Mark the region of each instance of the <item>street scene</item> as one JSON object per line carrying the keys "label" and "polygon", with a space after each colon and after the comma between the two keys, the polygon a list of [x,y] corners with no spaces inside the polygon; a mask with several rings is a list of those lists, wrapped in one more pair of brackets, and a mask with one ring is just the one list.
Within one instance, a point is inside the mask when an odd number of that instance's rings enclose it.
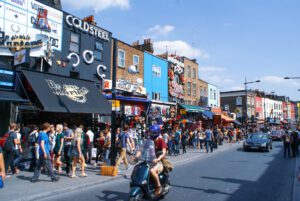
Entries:
{"label": "street scene", "polygon": [[159,0],[94,0],[84,1],[62,0],[0,0],[0,200],[19,201],[84,201],[88,200],[119,201],[165,200],[186,201],[200,200],[207,201],[300,201],[300,77],[299,58],[300,30],[295,22],[299,17],[300,2],[293,0],[285,2],[279,0],[227,1]]}

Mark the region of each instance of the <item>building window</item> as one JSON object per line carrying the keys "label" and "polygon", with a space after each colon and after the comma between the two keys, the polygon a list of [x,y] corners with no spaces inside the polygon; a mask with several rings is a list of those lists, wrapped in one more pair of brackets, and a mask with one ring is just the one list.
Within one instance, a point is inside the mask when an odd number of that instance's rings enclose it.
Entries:
{"label": "building window", "polygon": [[214,100],[218,99],[216,97],[216,90],[214,90]]}
{"label": "building window", "polygon": [[70,48],[68,49],[72,52],[74,52],[79,53],[80,35],[75,33],[71,33],[70,44]]}
{"label": "building window", "polygon": [[196,96],[196,84],[193,84],[192,87],[192,95],[195,96]]}
{"label": "building window", "polygon": [[189,65],[187,68],[187,77],[189,77],[190,79],[191,75],[191,67]]}
{"label": "building window", "polygon": [[103,59],[103,43],[98,41],[95,42],[94,58],[97,60],[98,60],[102,61]]}
{"label": "building window", "polygon": [[121,49],[119,49],[118,52],[118,66],[124,68],[125,68],[125,51]]}
{"label": "building window", "polygon": [[196,79],[196,70],[197,69],[193,68],[193,79]]}
{"label": "building window", "polygon": [[133,65],[138,66],[139,64],[139,56],[137,55],[133,55]]}
{"label": "building window", "polygon": [[156,65],[152,65],[152,75],[156,77],[161,77],[161,68],[160,67]]}
{"label": "building window", "polygon": [[191,95],[191,83],[189,82],[187,82],[187,95]]}
{"label": "building window", "polygon": [[211,88],[210,91],[210,99],[213,99],[213,93]]}
{"label": "building window", "polygon": [[160,93],[158,93],[152,92],[152,100],[155,100],[160,101]]}

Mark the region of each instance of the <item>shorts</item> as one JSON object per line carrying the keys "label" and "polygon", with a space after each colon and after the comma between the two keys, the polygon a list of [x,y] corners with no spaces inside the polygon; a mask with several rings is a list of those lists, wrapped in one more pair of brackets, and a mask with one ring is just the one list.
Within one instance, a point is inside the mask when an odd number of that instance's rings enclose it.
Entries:
{"label": "shorts", "polygon": [[158,175],[159,174],[163,172],[163,165],[161,161],[160,160],[157,164],[153,164],[153,162],[150,166],[151,169],[155,167],[156,167],[158,171]]}

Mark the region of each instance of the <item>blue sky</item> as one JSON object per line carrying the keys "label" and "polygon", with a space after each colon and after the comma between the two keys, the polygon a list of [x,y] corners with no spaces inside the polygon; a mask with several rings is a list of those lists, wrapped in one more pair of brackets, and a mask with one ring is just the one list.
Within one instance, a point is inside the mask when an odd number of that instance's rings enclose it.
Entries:
{"label": "blue sky", "polygon": [[300,76],[300,0],[280,0],[94,0],[84,1],[62,0],[63,9],[77,16],[83,17],[94,13],[98,25],[112,32],[114,36],[128,43],[149,37],[153,40],[156,53],[161,53],[167,48],[169,52],[174,52],[191,58],[195,57],[199,64],[199,77],[219,86],[222,91],[241,89],[246,75],[249,81],[260,79],[261,83],[254,84],[248,87],[289,96],[295,100],[300,100],[300,92],[296,91],[300,88],[300,80],[282,80],[286,76]]}

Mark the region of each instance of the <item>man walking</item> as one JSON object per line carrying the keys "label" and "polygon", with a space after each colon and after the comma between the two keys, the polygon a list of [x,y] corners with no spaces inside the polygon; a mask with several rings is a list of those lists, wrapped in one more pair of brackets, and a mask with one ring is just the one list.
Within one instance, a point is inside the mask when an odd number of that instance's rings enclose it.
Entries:
{"label": "man walking", "polygon": [[68,124],[66,123],[64,123],[63,133],[64,135],[64,155],[66,166],[66,174],[69,175],[70,173],[71,166],[71,162],[70,153],[69,154],[71,147],[71,142],[73,139],[73,137],[74,135],[72,130],[68,128]]}
{"label": "man walking", "polygon": [[47,170],[48,174],[51,178],[52,181],[55,182],[59,180],[59,178],[55,176],[52,168],[51,161],[50,153],[51,147],[49,139],[47,133],[50,129],[50,124],[48,123],[44,123],[42,126],[42,130],[39,134],[38,138],[39,150],[39,157],[37,165],[35,169],[34,175],[32,179],[31,178],[31,182],[37,182],[39,178],[41,172],[41,168],[42,166]]}
{"label": "man walking", "polygon": [[121,147],[120,154],[120,155],[116,164],[117,168],[123,160],[127,170],[128,169],[131,167],[129,164],[128,164],[126,152],[127,152],[127,145],[129,146],[132,151],[134,148],[131,143],[129,137],[130,139],[128,131],[129,129],[127,125],[126,126],[125,124],[124,129],[119,136],[119,140],[118,145],[119,143]]}
{"label": "man walking", "polygon": [[16,152],[15,148],[18,144],[18,141],[16,132],[14,131],[17,129],[17,125],[15,123],[11,123],[9,127],[8,136],[6,140],[4,145],[5,151],[5,172],[8,173],[8,169],[10,166],[12,173],[15,173],[14,158],[15,160]]}
{"label": "man walking", "polygon": [[206,150],[208,154],[209,150],[210,147],[210,151],[213,152],[213,148],[212,143],[214,141],[214,137],[210,128],[211,127],[208,127],[205,132],[206,149]]}
{"label": "man walking", "polygon": [[288,153],[288,157],[290,157],[290,149],[291,147],[290,136],[288,132],[287,130],[283,136],[284,153],[284,158],[286,158],[286,152]]}
{"label": "man walking", "polygon": [[87,135],[89,139],[89,143],[86,151],[86,155],[88,156],[87,163],[90,164],[91,164],[92,156],[92,152],[94,141],[94,134],[91,130],[91,127],[88,127],[86,134]]}

